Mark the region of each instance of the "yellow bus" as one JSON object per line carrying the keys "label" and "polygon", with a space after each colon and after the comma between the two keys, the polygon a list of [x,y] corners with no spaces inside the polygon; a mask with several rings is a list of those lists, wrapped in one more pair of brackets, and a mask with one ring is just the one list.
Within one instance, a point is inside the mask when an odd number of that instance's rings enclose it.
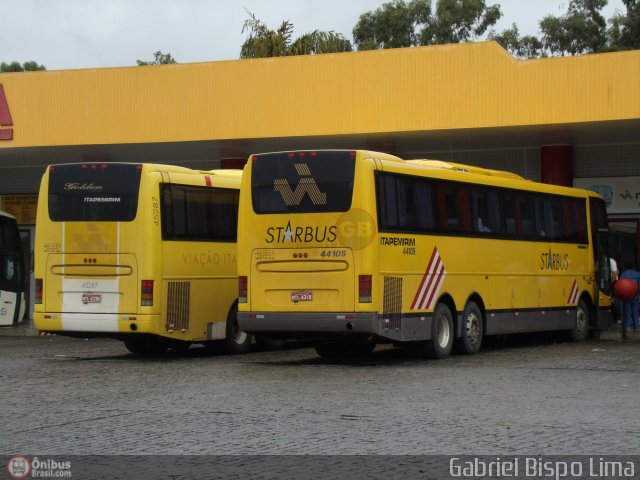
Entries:
{"label": "yellow bus", "polygon": [[438,161],[401,159],[390,155],[367,151],[319,150],[253,154],[244,170],[241,192],[238,236],[239,260],[239,326],[243,331],[274,336],[316,339],[316,351],[324,357],[368,352],[381,341],[409,347],[421,356],[444,358],[454,349],[465,354],[477,353],[486,335],[539,331],[566,330],[577,341],[606,326],[610,316],[610,279],[606,245],[607,218],[604,200],[594,192],[533,182],[514,174]]}
{"label": "yellow bus", "polygon": [[128,350],[136,354],[154,354],[186,348],[192,343],[224,346],[228,352],[245,352],[251,344],[252,337],[237,329],[237,274],[236,243],[239,188],[242,172],[238,170],[197,171],[177,166],[127,163],[77,163],[52,165],[47,168],[41,182],[36,227],[35,262],[36,291],[34,320],[36,328],[42,332],[81,337],[107,336],[123,340]]}

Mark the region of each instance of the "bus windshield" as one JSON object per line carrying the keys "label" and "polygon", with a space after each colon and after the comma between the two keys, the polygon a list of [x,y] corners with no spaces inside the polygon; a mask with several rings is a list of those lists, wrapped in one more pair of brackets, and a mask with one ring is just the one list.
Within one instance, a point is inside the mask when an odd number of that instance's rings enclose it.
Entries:
{"label": "bus windshield", "polygon": [[355,168],[355,152],[345,151],[308,151],[306,152],[285,152],[256,155],[252,157],[252,198],[254,212],[260,214],[342,212],[350,210]]}
{"label": "bus windshield", "polygon": [[52,221],[132,221],[136,215],[141,173],[141,166],[137,164],[68,164],[66,165],[55,165],[50,168],[48,204],[49,214]]}

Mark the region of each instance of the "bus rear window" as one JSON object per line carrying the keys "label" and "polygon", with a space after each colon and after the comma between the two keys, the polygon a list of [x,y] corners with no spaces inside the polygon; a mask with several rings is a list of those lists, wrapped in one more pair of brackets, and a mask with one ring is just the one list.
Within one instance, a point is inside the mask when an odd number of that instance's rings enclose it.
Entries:
{"label": "bus rear window", "polygon": [[254,211],[259,214],[285,213],[345,212],[350,208],[353,188],[355,165],[355,153],[347,151],[325,151],[307,152],[284,152],[256,155],[252,157],[252,198]]}
{"label": "bus rear window", "polygon": [[50,167],[49,178],[49,215],[52,221],[132,221],[136,215],[141,175],[141,164],[107,164],[76,164],[54,165]]}

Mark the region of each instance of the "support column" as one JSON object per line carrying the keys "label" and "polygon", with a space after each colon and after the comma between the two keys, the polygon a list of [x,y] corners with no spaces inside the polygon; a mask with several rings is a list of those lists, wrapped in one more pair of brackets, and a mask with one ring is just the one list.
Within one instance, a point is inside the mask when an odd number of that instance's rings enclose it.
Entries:
{"label": "support column", "polygon": [[543,183],[565,186],[572,186],[573,178],[573,147],[570,145],[545,145],[541,147],[541,179]]}

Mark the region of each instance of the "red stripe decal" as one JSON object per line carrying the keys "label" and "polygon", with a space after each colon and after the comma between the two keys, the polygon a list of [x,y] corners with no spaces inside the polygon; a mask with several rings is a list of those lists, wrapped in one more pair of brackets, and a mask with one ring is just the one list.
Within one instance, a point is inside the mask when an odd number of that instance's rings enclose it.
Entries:
{"label": "red stripe decal", "polygon": [[578,288],[577,284],[577,280],[574,280],[571,289],[567,302],[568,304],[572,305],[576,303],[579,291]]}
{"label": "red stripe decal", "polygon": [[12,126],[13,124],[8,104],[2,85],[0,83],[0,125],[5,126]]}
{"label": "red stripe decal", "polygon": [[210,176],[205,176],[204,179],[205,177],[205,182],[207,186],[211,187],[212,186],[212,182]]}
{"label": "red stripe decal", "polygon": [[412,310],[430,309],[436,298],[444,281],[446,274],[444,264],[436,248],[435,247],[417,291],[411,306]]}
{"label": "red stripe decal", "polygon": [[435,246],[431,256],[431,257],[428,263],[424,274],[422,278],[416,294],[412,303],[411,310],[416,309],[416,305],[420,296],[424,284],[426,280],[431,266],[435,256],[437,252],[437,248]]}

